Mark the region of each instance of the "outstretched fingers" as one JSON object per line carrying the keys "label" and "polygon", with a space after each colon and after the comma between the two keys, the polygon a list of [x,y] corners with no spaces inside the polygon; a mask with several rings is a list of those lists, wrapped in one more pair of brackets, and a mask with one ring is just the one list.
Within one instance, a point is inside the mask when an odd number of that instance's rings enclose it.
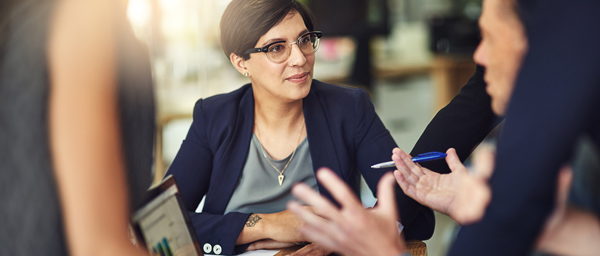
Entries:
{"label": "outstretched fingers", "polygon": [[474,170],[473,174],[478,177],[486,181],[490,178],[493,172],[495,163],[495,147],[491,145],[485,144],[481,144],[473,155],[473,170]]}
{"label": "outstretched fingers", "polygon": [[395,179],[397,183],[405,193],[408,191],[411,185],[404,176],[399,170],[395,170],[393,174]]}
{"label": "outstretched fingers", "polygon": [[449,148],[446,153],[447,155],[445,159],[449,167],[452,172],[467,173],[467,168],[463,165],[454,148]]}
{"label": "outstretched fingers", "polygon": [[335,226],[328,225],[320,226],[308,225],[300,227],[300,232],[307,240],[317,244],[332,251],[339,250],[340,247],[338,241],[338,235],[344,233]]}
{"label": "outstretched fingers", "polygon": [[[322,196],[317,192],[307,185],[302,183],[299,183],[292,188],[292,194],[297,198],[309,206],[311,206],[313,211],[321,216],[321,217],[329,219],[335,218],[339,214],[336,206],[334,205],[327,199]],[[297,215],[304,218],[309,218],[303,221],[311,220],[312,217],[305,213],[313,213],[308,210],[304,208],[300,211],[297,211],[294,209],[296,205],[293,203],[294,208],[289,208]]]}
{"label": "outstretched fingers", "polygon": [[295,201],[289,201],[287,205],[288,209],[301,220],[306,224],[302,228],[306,226],[313,227],[324,227],[328,225],[328,221],[320,216],[316,215],[315,213],[304,207],[299,203]]}
{"label": "outstretched fingers", "polygon": [[394,148],[392,158],[397,168],[402,174],[407,181],[408,182],[414,184],[418,183],[419,179],[424,175],[424,173],[420,166],[416,164],[412,161],[411,156],[404,152],[398,148]]}
{"label": "outstretched fingers", "polygon": [[378,184],[377,199],[378,197],[378,207],[389,217],[393,219],[398,219],[398,215],[397,210],[395,198],[394,187],[395,179],[391,173],[386,173],[380,180]]}
{"label": "outstretched fingers", "polygon": [[352,209],[358,207],[362,209],[363,207],[360,201],[357,199],[355,194],[346,183],[337,176],[334,172],[327,168],[322,168],[317,171],[316,176],[319,181],[331,194],[334,199],[340,204],[342,208],[348,208]]}

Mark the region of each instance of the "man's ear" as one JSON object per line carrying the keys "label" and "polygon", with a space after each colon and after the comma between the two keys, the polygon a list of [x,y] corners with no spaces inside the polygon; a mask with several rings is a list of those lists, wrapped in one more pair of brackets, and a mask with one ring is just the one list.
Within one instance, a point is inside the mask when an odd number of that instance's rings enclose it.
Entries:
{"label": "man's ear", "polygon": [[230,60],[233,66],[243,75],[248,76],[248,70],[246,66],[246,60],[239,56],[234,53],[231,53],[230,56]]}

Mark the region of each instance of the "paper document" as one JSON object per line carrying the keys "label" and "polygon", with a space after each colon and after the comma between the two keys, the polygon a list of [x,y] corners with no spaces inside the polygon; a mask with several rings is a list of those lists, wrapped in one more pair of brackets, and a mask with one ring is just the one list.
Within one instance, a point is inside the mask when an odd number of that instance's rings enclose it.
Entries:
{"label": "paper document", "polygon": [[[238,255],[245,256],[273,256],[277,254],[281,250],[254,250],[256,251],[251,251],[240,254]],[[215,256],[217,255],[205,254],[205,256]]]}

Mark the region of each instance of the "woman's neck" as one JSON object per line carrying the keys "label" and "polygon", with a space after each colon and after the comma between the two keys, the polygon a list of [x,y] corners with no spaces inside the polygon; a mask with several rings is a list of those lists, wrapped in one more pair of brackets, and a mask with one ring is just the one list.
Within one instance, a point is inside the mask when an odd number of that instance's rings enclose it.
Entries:
{"label": "woman's neck", "polygon": [[279,103],[273,100],[261,101],[255,98],[254,121],[254,125],[253,132],[257,135],[262,147],[273,159],[280,160],[292,154],[306,135],[304,121],[304,116],[302,106],[302,100],[288,103]]}
{"label": "woman's neck", "polygon": [[302,100],[299,100],[291,102],[279,102],[275,100],[262,100],[255,98],[255,107],[254,111],[255,117],[255,122],[260,122],[261,126],[265,126],[265,128],[271,128],[278,127],[284,129],[289,129],[298,130],[297,126],[304,121],[303,108]]}

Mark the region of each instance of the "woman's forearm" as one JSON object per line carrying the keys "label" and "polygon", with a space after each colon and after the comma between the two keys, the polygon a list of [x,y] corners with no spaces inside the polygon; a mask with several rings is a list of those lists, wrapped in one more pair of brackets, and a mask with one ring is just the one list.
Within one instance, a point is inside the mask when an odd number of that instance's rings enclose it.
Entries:
{"label": "woman's forearm", "polygon": [[266,234],[266,230],[265,226],[267,225],[263,219],[267,214],[251,214],[248,218],[236,242],[236,245],[247,244],[252,242],[269,238],[270,237]]}
{"label": "woman's forearm", "polygon": [[264,239],[269,239],[281,242],[292,242],[292,243],[304,241],[304,237],[299,233],[299,227],[304,224],[294,215],[288,210],[283,210],[285,211],[275,213],[265,214],[256,213],[249,216],[239,237],[236,244],[245,244]]}

